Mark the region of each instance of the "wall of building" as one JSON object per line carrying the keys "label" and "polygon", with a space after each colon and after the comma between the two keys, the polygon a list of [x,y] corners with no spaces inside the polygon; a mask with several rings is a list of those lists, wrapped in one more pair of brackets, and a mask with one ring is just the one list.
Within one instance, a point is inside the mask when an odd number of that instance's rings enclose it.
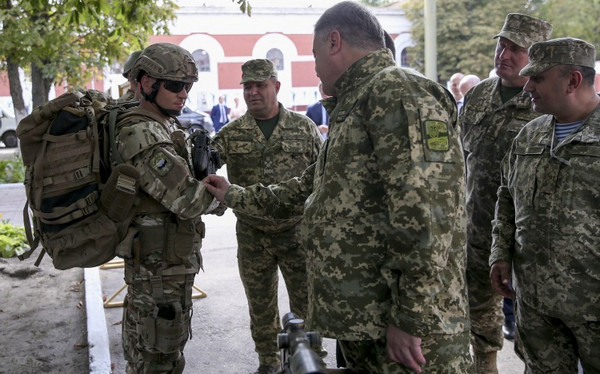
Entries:
{"label": "wall of building", "polygon": [[[233,96],[243,97],[240,82],[242,63],[254,58],[265,58],[270,50],[277,49],[282,55],[281,68],[278,72],[281,85],[279,100],[287,107],[301,111],[320,98],[317,87],[319,81],[314,71],[314,59],[312,53],[312,34],[314,25],[324,11],[340,0],[306,0],[282,1],[250,0],[253,7],[251,17],[241,13],[237,5],[227,0],[178,0],[180,7],[176,11],[177,18],[170,28],[171,35],[159,35],[150,37],[150,43],[169,42],[179,45],[193,53],[202,49],[208,55],[209,69],[199,73],[199,81],[191,90],[188,105],[195,110],[209,111],[220,95],[224,95],[229,105],[233,104]],[[409,30],[410,24],[400,9],[396,8],[372,8],[382,25],[394,39],[397,53],[396,59],[400,65],[402,51],[411,45]],[[109,92],[113,97],[119,97],[119,86],[127,82],[117,70],[107,68],[103,77],[90,82],[87,87]],[[0,106],[9,107],[10,97],[6,75],[0,74]],[[64,87],[56,87],[50,91],[50,100],[64,92]],[[30,84],[28,79],[24,79],[24,87],[30,103]]]}
{"label": "wall of building", "polygon": [[[171,35],[152,36],[149,43],[168,42],[178,44],[192,53],[202,50],[208,55],[210,69],[199,72],[199,82],[191,89],[188,105],[195,110],[209,111],[220,95],[224,95],[228,104],[232,105],[234,96],[243,97],[240,82],[241,74],[241,65],[248,60],[255,58],[266,58],[269,50],[278,49],[282,54],[281,68],[278,72],[281,88],[278,98],[286,107],[301,111],[308,105],[320,99],[317,87],[319,81],[314,70],[314,59],[312,53],[312,35],[314,24],[329,5],[338,1],[311,1],[277,2],[278,7],[261,7],[259,0],[250,1],[254,6],[251,17],[241,13],[237,7],[228,5],[226,0],[202,2],[208,5],[196,5],[201,2],[188,0],[180,0],[180,8],[176,11],[177,19],[170,29]],[[394,8],[372,8],[374,12],[384,27],[395,40],[398,65],[403,50],[411,45],[409,30],[410,24],[400,9]],[[107,82],[110,87],[123,82],[123,78],[116,75],[114,81]]]}

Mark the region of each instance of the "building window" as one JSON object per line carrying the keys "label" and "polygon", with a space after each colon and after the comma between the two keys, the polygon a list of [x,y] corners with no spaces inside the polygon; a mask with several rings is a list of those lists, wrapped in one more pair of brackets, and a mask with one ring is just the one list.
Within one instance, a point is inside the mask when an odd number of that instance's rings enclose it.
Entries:
{"label": "building window", "polygon": [[198,49],[192,53],[192,55],[198,68],[199,72],[210,72],[210,57],[208,53],[204,50],[202,49]]}
{"label": "building window", "polygon": [[280,71],[284,70],[284,61],[283,54],[280,49],[273,48],[268,51],[266,57],[273,62],[277,70]]}
{"label": "building window", "polygon": [[400,58],[401,66],[405,67],[408,66],[409,66],[409,60],[407,50],[407,48],[406,48],[402,50],[401,55],[401,60]]}

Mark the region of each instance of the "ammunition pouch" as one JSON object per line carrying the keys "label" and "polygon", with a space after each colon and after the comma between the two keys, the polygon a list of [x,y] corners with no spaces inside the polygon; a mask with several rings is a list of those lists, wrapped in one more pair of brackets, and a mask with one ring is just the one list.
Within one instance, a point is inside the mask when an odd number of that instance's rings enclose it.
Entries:
{"label": "ammunition pouch", "polygon": [[142,318],[140,323],[137,327],[141,341],[141,345],[148,351],[157,351],[166,354],[180,351],[188,340],[190,334],[191,314],[190,310],[183,312],[180,303],[171,303],[167,304],[158,304],[155,312],[155,316],[150,316]]}
{"label": "ammunition pouch", "polygon": [[109,218],[118,223],[125,222],[129,222],[133,216],[135,212],[134,208],[139,202],[137,195],[139,189],[139,185],[138,181],[140,176],[139,172],[132,165],[120,164],[114,168],[100,196],[100,208]]}

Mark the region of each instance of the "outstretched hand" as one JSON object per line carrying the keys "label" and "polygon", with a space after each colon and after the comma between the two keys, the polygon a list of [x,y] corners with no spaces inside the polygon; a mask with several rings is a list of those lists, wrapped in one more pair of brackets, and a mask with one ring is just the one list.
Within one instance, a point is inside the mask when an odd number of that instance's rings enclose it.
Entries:
{"label": "outstretched hand", "polygon": [[394,325],[388,325],[386,333],[387,347],[387,352],[390,359],[404,365],[417,373],[421,373],[422,369],[421,366],[425,364],[426,360],[422,353],[421,346],[422,339],[418,337],[410,335]]}
{"label": "outstretched hand", "polygon": [[229,181],[225,178],[221,176],[211,174],[206,177],[203,181],[207,189],[219,202],[224,203],[226,193],[230,185]]}
{"label": "outstretched hand", "polygon": [[490,278],[493,289],[499,294],[504,297],[511,298],[515,298],[515,293],[512,287],[510,282],[511,276],[511,264],[506,261],[496,261],[492,266],[490,272]]}

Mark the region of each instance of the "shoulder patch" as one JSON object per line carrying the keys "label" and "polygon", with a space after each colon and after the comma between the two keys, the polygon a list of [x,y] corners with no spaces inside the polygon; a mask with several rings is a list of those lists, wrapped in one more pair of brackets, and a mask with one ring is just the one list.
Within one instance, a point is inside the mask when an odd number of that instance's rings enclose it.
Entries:
{"label": "shoulder patch", "polygon": [[164,176],[169,173],[169,172],[173,167],[173,163],[171,159],[162,151],[157,151],[152,157],[150,161],[150,167],[160,176]]}
{"label": "shoulder patch", "polygon": [[429,150],[434,151],[439,151],[444,152],[450,149],[449,143],[449,139],[448,124],[444,122],[436,120],[425,120],[423,123],[424,128],[425,142]]}

